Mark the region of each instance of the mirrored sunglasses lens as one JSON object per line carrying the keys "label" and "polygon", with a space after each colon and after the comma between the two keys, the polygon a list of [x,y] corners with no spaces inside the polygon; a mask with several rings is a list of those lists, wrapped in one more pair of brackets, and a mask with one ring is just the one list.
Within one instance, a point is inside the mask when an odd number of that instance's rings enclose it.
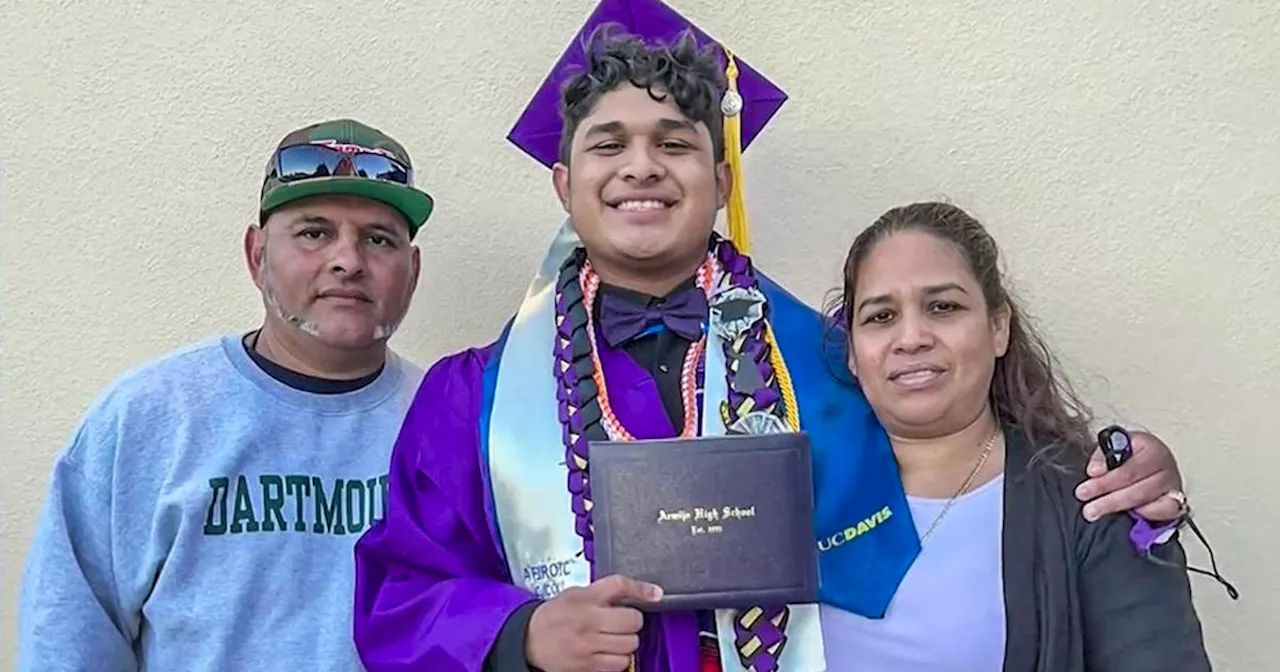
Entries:
{"label": "mirrored sunglasses lens", "polygon": [[308,145],[301,145],[285,148],[279,152],[279,168],[281,181],[292,181],[296,180],[330,176],[336,173],[340,162],[343,157],[341,153],[324,147]]}
{"label": "mirrored sunglasses lens", "polygon": [[355,172],[358,176],[404,184],[408,184],[409,178],[407,171],[397,162],[386,157],[374,154],[359,154],[354,157],[354,166]]}

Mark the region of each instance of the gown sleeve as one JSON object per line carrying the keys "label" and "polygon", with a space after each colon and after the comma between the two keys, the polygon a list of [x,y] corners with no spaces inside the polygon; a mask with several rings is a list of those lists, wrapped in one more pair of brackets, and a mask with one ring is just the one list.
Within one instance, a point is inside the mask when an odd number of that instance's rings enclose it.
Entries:
{"label": "gown sleeve", "polygon": [[537,599],[534,594],[513,584],[485,513],[485,483],[480,463],[479,433],[484,370],[489,350],[468,350],[443,359],[429,370],[410,406],[392,454],[388,483],[386,515],[366,532],[355,546],[354,640],[363,664],[370,672],[431,671],[440,672],[481,672],[505,624],[521,607]]}

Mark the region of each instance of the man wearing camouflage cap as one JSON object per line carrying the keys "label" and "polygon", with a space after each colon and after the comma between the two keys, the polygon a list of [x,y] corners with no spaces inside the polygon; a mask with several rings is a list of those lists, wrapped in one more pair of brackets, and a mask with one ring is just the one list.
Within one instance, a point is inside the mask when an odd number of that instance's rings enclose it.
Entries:
{"label": "man wearing camouflage cap", "polygon": [[356,121],[340,120],[311,126],[288,134],[271,155],[261,195],[261,218],[243,234],[246,263],[266,307],[260,328],[221,335],[168,354],[120,376],[92,404],[56,463],[24,577],[20,615],[19,670],[282,670],[319,665],[324,669],[360,669],[349,634],[353,543],[384,512],[388,454],[423,371],[390,351],[386,343],[409,308],[421,262],[412,240],[432,211],[432,197],[414,187],[411,158],[397,141]]}

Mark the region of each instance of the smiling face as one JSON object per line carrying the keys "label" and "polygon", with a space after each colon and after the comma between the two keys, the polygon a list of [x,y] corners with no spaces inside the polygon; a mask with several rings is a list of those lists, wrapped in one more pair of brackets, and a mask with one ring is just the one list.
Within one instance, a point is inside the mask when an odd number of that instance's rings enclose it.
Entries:
{"label": "smiling face", "polygon": [[552,175],[558,196],[571,217],[592,262],[604,280],[642,290],[646,279],[670,276],[679,279],[694,272],[705,256],[717,211],[724,206],[730,187],[727,167],[714,159],[712,138],[705,124],[688,119],[660,88],[653,93],[665,100],[656,101],[647,89],[625,84],[600,96],[590,113],[579,123],[573,137],[568,165],[556,164]]}
{"label": "smiling face", "polygon": [[250,227],[245,239],[245,250],[253,278],[263,294],[269,327],[297,333],[333,348],[356,349],[378,347],[390,337],[406,313],[417,282],[420,261],[418,249],[410,244],[406,222],[397,211],[381,203],[355,197],[327,196],[303,200],[275,211],[262,227]]}
{"label": "smiling face", "polygon": [[1005,354],[1009,341],[1009,313],[1002,307],[990,310],[981,286],[960,250],[953,244],[924,231],[908,229],[896,232],[877,242],[858,266],[852,305],[850,367],[882,423],[893,435],[914,438],[931,438],[953,433],[973,422],[987,407],[996,360]]}

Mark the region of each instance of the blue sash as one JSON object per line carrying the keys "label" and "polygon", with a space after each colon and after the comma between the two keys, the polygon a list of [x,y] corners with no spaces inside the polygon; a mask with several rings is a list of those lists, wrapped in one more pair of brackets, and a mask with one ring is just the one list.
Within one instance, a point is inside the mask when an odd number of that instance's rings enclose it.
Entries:
{"label": "blue sash", "polygon": [[799,404],[802,428],[810,434],[814,463],[815,505],[815,538],[819,548],[821,602],[870,618],[883,618],[900,583],[920,551],[919,537],[908,507],[896,461],[888,437],[858,386],[848,380],[846,343],[830,338],[828,320],[765,276],[757,272],[760,288],[769,300],[777,342],[788,364]]}

